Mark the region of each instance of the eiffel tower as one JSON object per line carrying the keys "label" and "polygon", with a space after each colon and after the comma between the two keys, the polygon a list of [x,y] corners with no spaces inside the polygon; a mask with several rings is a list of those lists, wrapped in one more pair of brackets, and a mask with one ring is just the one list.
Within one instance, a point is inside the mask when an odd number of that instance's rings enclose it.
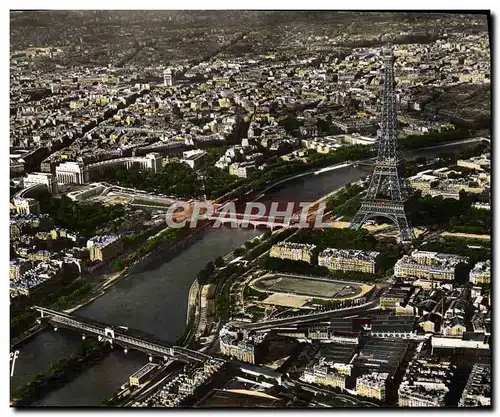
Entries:
{"label": "eiffel tower", "polygon": [[377,133],[378,154],[370,183],[359,210],[351,223],[350,228],[357,230],[370,218],[379,217],[387,218],[397,225],[401,242],[411,241],[413,234],[406,217],[404,204],[405,200],[405,188],[401,176],[401,163],[396,148],[396,143],[398,135],[397,130],[396,101],[394,89],[395,82],[394,77],[394,54],[391,46],[387,46],[382,50],[384,68],[383,106],[382,111],[381,129]]}

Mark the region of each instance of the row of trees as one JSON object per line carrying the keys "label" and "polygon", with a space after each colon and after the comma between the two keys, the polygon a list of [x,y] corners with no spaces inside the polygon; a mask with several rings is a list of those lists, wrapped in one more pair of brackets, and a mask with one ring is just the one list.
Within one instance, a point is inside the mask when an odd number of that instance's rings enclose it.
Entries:
{"label": "row of trees", "polygon": [[[408,178],[415,175],[419,172],[425,169],[437,169],[443,167],[452,165],[456,163],[458,159],[467,159],[474,156],[478,156],[488,150],[489,145],[485,143],[480,143],[472,147],[468,147],[464,149],[458,154],[445,152],[438,155],[438,158],[430,160],[422,156],[415,159],[405,161],[404,168],[404,177]],[[453,166],[452,169],[464,172],[469,169],[463,167]]]}
{"label": "row of trees", "polygon": [[186,227],[181,228],[170,228],[159,234],[147,240],[140,248],[129,255],[126,258],[117,260],[113,264],[114,269],[118,272],[131,265],[144,256],[152,252],[165,242],[175,242],[181,240],[190,230]]}
{"label": "row of trees", "polygon": [[89,295],[92,289],[91,285],[87,283],[75,283],[69,287],[69,289],[65,291],[68,295],[62,295],[58,296],[56,300],[53,304],[51,302],[52,307],[57,310],[63,310],[67,308],[74,303]]}
{"label": "row of trees", "polygon": [[262,267],[269,270],[279,272],[301,274],[305,275],[324,276],[328,276],[329,272],[327,268],[318,266],[314,264],[310,264],[304,261],[296,261],[287,259],[283,259],[266,256],[261,263]]}
{"label": "row of trees", "polygon": [[338,210],[340,206],[344,204],[349,200],[356,196],[363,190],[362,186],[355,184],[347,184],[345,187],[327,200],[327,210],[333,212],[333,214],[338,215]]}

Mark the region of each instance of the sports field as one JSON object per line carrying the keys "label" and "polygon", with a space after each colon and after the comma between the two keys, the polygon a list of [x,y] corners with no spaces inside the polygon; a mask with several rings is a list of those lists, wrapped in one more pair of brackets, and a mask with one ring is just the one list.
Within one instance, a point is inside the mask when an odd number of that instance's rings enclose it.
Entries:
{"label": "sports field", "polygon": [[310,298],[302,296],[285,294],[280,294],[274,293],[261,302],[264,304],[276,305],[284,307],[295,308],[301,308],[310,301]]}
{"label": "sports field", "polygon": [[255,289],[268,292],[293,294],[316,298],[330,299],[353,298],[361,294],[363,289],[361,285],[330,280],[323,280],[306,277],[301,277],[278,274],[276,275],[266,275],[256,280],[252,283]]}

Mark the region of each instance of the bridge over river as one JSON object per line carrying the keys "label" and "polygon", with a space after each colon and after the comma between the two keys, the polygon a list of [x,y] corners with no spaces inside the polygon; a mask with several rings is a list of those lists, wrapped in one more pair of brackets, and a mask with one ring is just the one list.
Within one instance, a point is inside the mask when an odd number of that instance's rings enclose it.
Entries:
{"label": "bridge over river", "polygon": [[97,336],[99,341],[106,342],[124,347],[125,349],[130,348],[145,352],[152,358],[154,356],[160,356],[167,360],[171,358],[185,362],[205,362],[213,357],[209,355],[183,347],[173,345],[167,342],[159,341],[152,336],[143,333],[135,330],[130,330],[126,327],[120,326],[111,326],[91,320],[38,306],[34,306],[31,308],[41,313],[41,317],[37,321],[48,320],[57,331],[57,325],[83,332],[83,337],[90,336]]}

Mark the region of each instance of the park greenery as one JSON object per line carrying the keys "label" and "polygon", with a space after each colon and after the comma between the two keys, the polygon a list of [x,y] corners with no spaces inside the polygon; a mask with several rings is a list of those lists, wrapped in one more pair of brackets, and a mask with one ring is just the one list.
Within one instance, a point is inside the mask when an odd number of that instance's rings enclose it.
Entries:
{"label": "park greenery", "polygon": [[327,248],[348,249],[374,250],[377,245],[377,241],[376,238],[364,229],[357,230],[334,228],[326,228],[319,234],[318,231],[310,229],[303,229],[294,235],[290,240],[297,243],[313,244],[317,246],[318,251],[321,251]]}
{"label": "park greenery", "polygon": [[336,150],[336,151],[325,154],[313,151],[309,153],[308,158],[310,167],[321,168],[340,163],[366,159],[375,156],[376,152],[375,148],[370,145],[350,145],[348,146],[344,146]]}
{"label": "park greenery", "polygon": [[216,269],[214,262],[208,262],[204,269],[199,272],[197,276],[197,280],[199,285],[217,284],[224,281],[233,274],[244,271],[241,265],[234,263],[221,268]]}
{"label": "park greenery", "polygon": [[72,356],[66,359],[62,359],[51,366],[47,373],[35,375],[26,385],[14,389],[12,397],[18,406],[26,406],[38,400],[51,391],[62,386],[75,377],[82,371],[109,352],[110,348],[108,345],[99,344],[96,340],[86,339]]}
{"label": "park greenery", "polygon": [[[59,310],[63,310],[67,308],[77,301],[91,293],[92,287],[89,283],[75,283],[64,291],[68,295],[60,295],[56,297],[54,303],[47,302],[43,302],[44,304],[51,305],[53,309]],[[50,298],[53,299],[52,295],[49,295]]]}
{"label": "park greenery", "polygon": [[486,247],[471,245],[467,240],[457,239],[444,239],[442,242],[436,242],[424,243],[418,248],[427,251],[431,251],[454,254],[467,257],[469,258],[469,266],[474,266],[477,262],[489,260],[492,256],[491,247]]}
{"label": "park greenery", "polygon": [[401,150],[410,150],[433,146],[437,146],[443,144],[468,138],[470,137],[470,133],[468,129],[461,129],[463,128],[449,131],[428,133],[424,135],[409,135],[400,139],[398,145]]}
{"label": "park greenery", "polygon": [[446,199],[442,197],[421,196],[421,192],[416,192],[408,201],[410,223],[414,226],[426,226],[432,228],[443,228],[450,231],[455,232],[478,234],[491,234],[491,212],[475,208],[472,205],[476,197],[461,191],[459,200],[451,199]]}
{"label": "park greenery", "polygon": [[354,217],[358,211],[361,205],[362,196],[358,194],[345,202],[345,203],[336,208],[333,212],[333,216],[341,216],[338,218],[342,221],[351,221]]}
{"label": "park greenery", "polygon": [[344,188],[339,191],[327,200],[326,205],[327,211],[331,211],[333,215],[341,215],[341,206],[345,204],[354,197],[357,196],[363,191],[363,187],[357,184],[347,184]]}
{"label": "park greenery", "polygon": [[240,179],[228,173],[217,168],[213,165],[224,149],[219,150],[217,149],[209,149],[207,155],[204,159],[200,169],[203,173],[205,178],[203,182],[198,174],[187,165],[176,161],[166,164],[160,173],[155,173],[149,170],[129,169],[110,170],[104,173],[104,179],[120,186],[135,188],[157,194],[161,194],[183,198],[201,198],[205,192],[208,198],[215,198],[228,192],[239,185]]}
{"label": "park greenery", "polygon": [[231,300],[230,296],[228,292],[224,292],[224,293],[218,295],[216,301],[216,316],[220,318],[224,318],[226,319],[230,317],[231,313]]}
{"label": "park greenery", "polygon": [[233,252],[234,255],[237,256],[241,256],[245,254],[246,253],[246,249],[243,247],[238,247],[240,248],[236,248]]}
{"label": "park greenery", "polygon": [[197,176],[195,172],[186,165],[178,162],[173,162],[166,165],[161,172],[155,173],[149,170],[123,169],[118,170],[105,179],[115,180],[116,184],[120,186],[129,187],[144,190],[149,192],[177,196],[183,198],[188,198],[197,196]]}
{"label": "park greenery", "polygon": [[252,321],[256,322],[263,319],[265,317],[265,313],[264,309],[258,306],[253,305],[251,306],[246,307],[245,312],[247,314],[251,315],[252,317]]}
{"label": "park greenery", "polygon": [[329,212],[331,218],[339,218],[344,221],[348,221],[351,220],[359,209],[361,202],[362,194],[364,187],[358,184],[348,184],[343,188],[327,200],[327,212]]}
{"label": "park greenery", "polygon": [[74,201],[65,196],[58,198],[54,198],[47,192],[39,195],[40,208],[42,213],[49,214],[54,223],[59,226],[78,233],[83,237],[88,238],[94,236],[100,227],[112,221],[116,221],[125,216],[125,210],[123,205],[116,205],[106,206],[99,203],[82,204]]}
{"label": "park greenery", "polygon": [[243,292],[244,298],[253,297],[258,298],[256,299],[262,300],[266,298],[267,296],[268,295],[264,292],[258,291],[248,285],[246,285]]}
{"label": "park greenery", "polygon": [[10,331],[11,337],[16,337],[30,325],[32,324],[37,316],[37,313],[34,311],[29,309],[25,309],[15,314],[11,314],[10,325]]}
{"label": "park greenery", "polygon": [[329,270],[325,267],[321,267],[316,264],[311,264],[304,261],[275,258],[269,256],[265,256],[261,262],[261,266],[267,270],[278,272],[291,273],[305,275],[323,276],[324,277],[329,275]]}

